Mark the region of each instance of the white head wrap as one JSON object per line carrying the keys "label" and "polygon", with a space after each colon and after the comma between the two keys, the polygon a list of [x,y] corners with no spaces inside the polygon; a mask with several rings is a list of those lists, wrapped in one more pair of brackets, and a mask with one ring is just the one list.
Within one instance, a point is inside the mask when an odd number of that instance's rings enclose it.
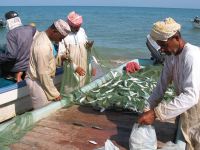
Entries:
{"label": "white head wrap", "polygon": [[56,21],[55,20],[54,24],[56,28],[60,33],[61,34],[64,36],[67,36],[68,34],[71,30],[69,25],[68,24],[68,23],[61,19],[60,19]]}
{"label": "white head wrap", "polygon": [[9,30],[11,30],[15,28],[23,25],[20,18],[19,17],[15,17],[13,18],[6,20],[7,24],[8,31]]}
{"label": "white head wrap", "polygon": [[159,21],[155,23],[154,24],[151,31],[150,36],[151,36],[153,40],[157,41],[158,40],[162,41],[166,41],[171,37],[177,33],[177,31],[180,31],[181,27],[181,25],[176,22],[173,18],[167,18],[163,21]]}

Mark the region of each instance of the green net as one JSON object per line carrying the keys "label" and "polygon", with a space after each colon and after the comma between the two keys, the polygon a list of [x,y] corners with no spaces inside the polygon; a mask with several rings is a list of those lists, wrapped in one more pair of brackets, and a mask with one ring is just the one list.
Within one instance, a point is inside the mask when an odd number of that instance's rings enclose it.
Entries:
{"label": "green net", "polygon": [[[155,87],[161,70],[161,66],[150,66],[142,69],[134,74],[126,74],[124,71],[123,75],[116,71],[112,71],[105,76],[101,80],[97,80],[83,88],[78,90],[73,91],[70,95],[71,102],[80,105],[90,105],[97,109],[103,110],[108,109],[127,109],[132,110],[138,112],[142,112],[145,106],[148,105],[147,100]],[[172,85],[166,92],[163,99],[167,101],[171,100],[174,94]]]}
{"label": "green net", "polygon": [[[123,65],[117,68],[119,69],[114,69],[108,72],[103,76],[88,84],[82,87],[75,90],[68,94],[63,93],[63,98],[60,103],[55,104],[59,104],[59,108],[64,107],[68,107],[74,104],[83,105],[89,105],[96,109],[100,110],[111,109],[127,109],[132,111],[141,112],[147,103],[147,100],[156,84],[162,67],[160,66],[147,66],[134,74],[127,74],[122,71]],[[27,131],[31,130],[35,123],[34,116],[40,116],[39,112],[34,114],[30,112],[16,117],[11,121],[13,122],[9,124],[0,128],[0,150],[8,150],[10,144],[17,142]],[[168,101],[171,100],[174,93],[173,87],[170,87],[166,93],[164,99]],[[146,62],[147,64],[150,62]]]}
{"label": "green net", "polygon": [[[66,61],[65,61],[63,66],[64,70],[64,74],[62,80],[60,92],[63,97],[68,96],[68,94],[75,90],[77,90],[81,88],[91,82],[103,76],[107,73],[113,68],[115,68],[122,64],[122,63],[120,60],[121,63],[117,63],[112,59],[108,56],[105,55],[100,52],[100,49],[96,50],[96,49],[94,46],[92,49],[88,49],[87,52],[87,62],[83,62],[86,60],[79,60],[76,65],[76,67],[86,68],[85,72],[87,73],[83,76],[78,75],[78,74],[79,73],[75,72],[74,66],[73,64]],[[93,69],[95,69],[96,75],[94,76],[92,75]],[[82,64],[87,64],[86,67]]]}
{"label": "green net", "polygon": [[16,142],[28,131],[32,129],[34,124],[33,119],[33,117],[31,113],[28,112],[22,115],[18,116],[17,116],[11,121],[13,122],[7,125],[5,124],[4,128],[2,127],[3,128],[1,132],[0,130],[0,150],[9,150],[9,145]]}
{"label": "green net", "polygon": [[115,61],[114,63],[114,58],[110,59],[112,58],[108,57],[110,56],[102,53],[101,52],[102,49],[93,47],[91,51],[91,55],[95,57],[96,61],[96,63],[99,63],[94,66],[98,68],[97,69],[101,71],[102,75],[109,72],[110,70],[111,69],[115,67],[117,67],[117,65]]}
{"label": "green net", "polygon": [[53,112],[54,112],[60,108],[65,107],[69,107],[74,103],[69,103],[71,102],[71,98],[69,94],[69,97],[64,97],[66,98],[60,101],[61,102],[52,103],[49,105],[40,109],[22,114],[15,117],[11,120],[0,125],[0,150],[10,150],[9,146],[14,143],[18,142],[24,135],[34,127],[35,123],[41,119],[46,117]]}

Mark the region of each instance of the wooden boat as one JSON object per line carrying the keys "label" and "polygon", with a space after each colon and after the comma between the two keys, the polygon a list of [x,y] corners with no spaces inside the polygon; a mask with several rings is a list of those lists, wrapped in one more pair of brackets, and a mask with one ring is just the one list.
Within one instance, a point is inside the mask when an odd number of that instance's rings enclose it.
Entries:
{"label": "wooden boat", "polygon": [[[69,108],[63,107],[62,102],[54,102],[49,105],[43,108],[29,112],[31,115],[33,123],[35,123],[34,128],[26,133],[17,143],[10,144],[8,148],[15,150],[30,149],[34,149],[38,150],[42,149],[55,150],[55,149],[60,150],[91,150],[103,147],[106,140],[109,139],[121,150],[128,149],[128,141],[131,131],[133,124],[137,121],[138,114],[128,111],[121,112],[109,110],[109,111],[100,112],[93,109],[91,107],[74,105]],[[177,123],[174,119],[167,122],[168,123],[163,123],[159,121],[156,121],[155,126],[157,135],[158,143],[158,147],[162,147],[167,141],[179,141],[179,134],[177,134]],[[14,95],[11,101],[14,106],[10,106],[11,108],[20,104],[24,108],[29,107],[25,105],[30,99],[28,99],[28,92],[25,83],[22,87],[16,88],[7,93],[7,96],[4,96],[4,102],[9,95]],[[83,92],[86,88],[88,90],[87,86],[94,88],[95,86],[103,84],[109,80],[108,73],[102,77],[90,83],[81,89]],[[0,134],[8,127],[16,124],[15,118],[7,122],[2,123],[0,126]],[[131,61],[138,62],[141,66],[145,66],[152,65],[153,61],[149,59],[135,59]],[[112,70],[121,73],[125,64],[123,64],[117,68]],[[61,74],[56,75],[58,84],[60,80],[58,79]],[[9,102],[7,99],[7,104],[1,105],[2,107],[8,105],[9,107]],[[19,101],[18,104],[13,102],[15,101]],[[22,97],[18,100],[18,95]],[[95,82],[97,84],[92,84]]]}
{"label": "wooden boat", "polygon": [[[6,81],[9,85],[0,88],[0,123],[11,118],[15,116],[23,113],[32,109],[32,105],[31,100],[29,96],[29,92],[26,84],[25,81],[19,82],[20,83],[15,83],[10,81]],[[54,77],[54,82],[57,87],[60,85],[62,72],[62,68],[58,68],[56,74],[55,79]],[[3,81],[2,77],[0,80]]]}

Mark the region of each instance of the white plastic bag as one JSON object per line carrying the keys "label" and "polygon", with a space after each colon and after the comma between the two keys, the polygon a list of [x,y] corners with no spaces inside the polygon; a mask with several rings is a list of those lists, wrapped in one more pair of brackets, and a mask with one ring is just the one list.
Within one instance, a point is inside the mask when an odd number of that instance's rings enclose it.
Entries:
{"label": "white plastic bag", "polygon": [[134,123],[132,130],[129,140],[129,146],[130,150],[156,150],[157,148],[157,140],[155,130],[153,126],[149,125],[140,125],[136,123],[135,125]]}
{"label": "white plastic bag", "polygon": [[157,150],[185,150],[185,143],[184,142],[180,142],[176,144],[175,144],[172,142],[170,141],[168,142],[160,149]]}
{"label": "white plastic bag", "polygon": [[100,148],[94,150],[119,150],[119,148],[114,145],[111,141],[112,140],[107,139],[105,143],[105,146]]}

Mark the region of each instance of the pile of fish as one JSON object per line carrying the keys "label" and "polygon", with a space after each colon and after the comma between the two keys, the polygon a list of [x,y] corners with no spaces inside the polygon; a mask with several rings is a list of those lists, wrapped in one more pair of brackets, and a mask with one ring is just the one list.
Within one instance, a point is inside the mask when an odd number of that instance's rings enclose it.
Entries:
{"label": "pile of fish", "polygon": [[[87,105],[88,104],[92,105],[95,108],[97,108],[101,110],[110,109],[127,109],[132,110],[138,112],[142,112],[144,107],[148,105],[147,100],[152,92],[154,87],[155,87],[161,70],[160,66],[154,66],[142,69],[136,73],[134,74],[127,74],[125,73],[121,76],[117,76],[102,85],[97,87],[98,88],[93,89],[86,93],[81,92],[80,90],[73,93],[74,98],[76,102],[74,103]],[[164,97],[163,99],[168,101],[173,99],[172,98],[174,94],[174,92],[173,87],[170,87],[166,92]]]}

